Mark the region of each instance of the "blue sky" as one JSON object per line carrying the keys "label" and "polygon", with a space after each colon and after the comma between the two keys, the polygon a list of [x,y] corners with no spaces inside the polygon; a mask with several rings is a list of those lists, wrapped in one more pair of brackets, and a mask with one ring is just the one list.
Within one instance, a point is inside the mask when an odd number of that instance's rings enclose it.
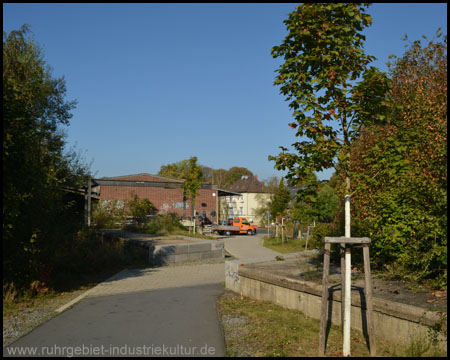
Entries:
{"label": "blue sky", "polygon": [[[162,165],[197,156],[200,164],[216,169],[240,166],[248,168],[261,179],[285,174],[273,168],[274,163],[267,160],[268,156],[279,154],[279,146],[288,147],[298,139],[287,124],[293,120],[287,103],[273,83],[276,70],[282,61],[270,56],[271,47],[281,44],[286,34],[283,22],[297,4],[12,4],[3,4],[3,31],[17,30],[24,23],[30,24],[36,40],[40,45],[55,77],[65,76],[67,88],[67,99],[79,101],[67,130],[68,147],[75,147],[91,165],[91,171],[97,177],[145,173],[157,173]],[[402,39],[406,33],[411,41],[421,38],[423,34],[432,39],[439,26],[447,34],[447,5],[442,3],[374,4],[367,11],[373,18],[373,25],[365,30],[365,51],[379,59],[372,64],[386,72],[389,54],[401,56],[405,48]],[[329,179],[332,169],[319,175],[319,179]]]}

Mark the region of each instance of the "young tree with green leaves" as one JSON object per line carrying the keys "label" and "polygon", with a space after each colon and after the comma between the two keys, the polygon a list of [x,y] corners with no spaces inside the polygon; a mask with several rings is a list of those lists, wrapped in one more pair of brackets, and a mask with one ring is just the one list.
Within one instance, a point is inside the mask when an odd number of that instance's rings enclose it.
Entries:
{"label": "young tree with green leaves", "polygon": [[188,171],[185,175],[185,180],[182,185],[184,192],[185,197],[191,199],[192,209],[191,216],[194,217],[195,205],[195,200],[198,194],[197,191],[201,188],[202,184],[202,172],[201,168],[197,163],[197,157],[194,156],[189,159]]}
{"label": "young tree with green leaves", "polygon": [[[270,205],[270,213],[272,218],[276,220],[276,223],[282,222],[281,220],[287,213],[288,208],[291,198],[290,193],[284,182],[283,178],[281,178],[278,188],[271,200]],[[284,241],[283,236],[282,237],[282,241]]]}
{"label": "young tree with green leaves", "polygon": [[[273,47],[271,56],[284,58],[284,62],[280,67],[274,84],[280,86],[281,93],[286,96],[293,113],[295,121],[289,124],[301,141],[292,144],[296,152],[290,153],[287,148],[280,146],[282,152],[277,156],[269,156],[269,160],[275,160],[277,169],[282,170],[288,169],[287,178],[304,179],[309,172],[322,170],[340,165],[345,179],[346,193],[346,217],[345,236],[350,238],[350,197],[352,192],[351,177],[353,170],[350,166],[351,141],[359,137],[361,129],[370,124],[384,121],[389,105],[386,100],[386,94],[389,89],[388,77],[373,67],[368,68],[368,64],[376,58],[364,53],[363,46],[365,37],[362,33],[363,29],[371,24],[372,18],[365,11],[369,4],[353,3],[306,3],[297,7],[284,22],[287,26],[288,34],[281,45]],[[349,336],[345,336],[344,347],[344,355],[350,355]],[[350,250],[346,250],[346,268],[350,267]]]}
{"label": "young tree with green leaves", "polygon": [[281,178],[278,188],[274,195],[270,205],[270,210],[272,218],[279,220],[279,218],[285,216],[291,199],[290,193],[285,184],[283,178]]}

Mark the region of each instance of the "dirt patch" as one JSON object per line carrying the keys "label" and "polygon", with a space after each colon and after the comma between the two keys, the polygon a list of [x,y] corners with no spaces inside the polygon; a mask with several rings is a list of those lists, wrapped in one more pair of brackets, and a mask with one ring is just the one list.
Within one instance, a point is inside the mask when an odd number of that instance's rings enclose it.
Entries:
{"label": "dirt patch", "polygon": [[[429,310],[438,309],[447,311],[447,291],[431,291],[418,286],[413,290],[406,282],[399,280],[388,280],[376,274],[372,274],[372,292],[374,297],[415,306]],[[320,284],[322,283],[323,269],[323,264],[321,260],[313,257],[303,257],[288,259],[281,261],[275,261],[245,265],[246,268],[252,269],[296,280],[304,280]],[[352,291],[363,291],[364,287],[364,272],[356,271],[352,271]],[[330,286],[336,285],[340,289],[341,278],[340,267],[330,265],[330,271],[329,282]]]}

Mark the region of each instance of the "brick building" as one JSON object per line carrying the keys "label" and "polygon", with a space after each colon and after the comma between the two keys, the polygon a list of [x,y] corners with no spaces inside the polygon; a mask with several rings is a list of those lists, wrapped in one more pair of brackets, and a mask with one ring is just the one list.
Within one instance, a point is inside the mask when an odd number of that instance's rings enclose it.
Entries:
{"label": "brick building", "polygon": [[[191,200],[183,198],[182,180],[176,180],[144,173],[140,174],[103,178],[94,180],[100,185],[100,201],[117,200],[125,205],[126,201],[131,199],[131,193],[136,194],[140,199],[145,198],[149,199],[156,208],[159,214],[175,213],[182,217],[190,217],[192,212],[192,207]],[[202,214],[209,218],[213,223],[217,223],[218,219],[218,199],[223,196],[232,195],[228,191],[219,189],[210,184],[203,184],[199,190],[195,202],[195,209],[198,214]]]}

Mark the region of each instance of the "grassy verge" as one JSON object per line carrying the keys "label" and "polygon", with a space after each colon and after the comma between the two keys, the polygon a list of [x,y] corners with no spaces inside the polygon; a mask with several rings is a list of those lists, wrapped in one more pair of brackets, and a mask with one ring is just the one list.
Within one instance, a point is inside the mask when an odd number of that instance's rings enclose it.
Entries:
{"label": "grassy verge", "polygon": [[[239,296],[228,291],[218,299],[218,307],[222,320],[225,336],[227,356],[260,356],[295,357],[318,356],[318,348],[320,325],[319,320],[309,318],[299,311],[282,308],[270,302],[254,300]],[[446,356],[430,345],[423,339],[413,339],[410,346],[401,346],[376,338],[377,356]],[[342,333],[340,327],[331,325],[326,344],[326,356],[342,356]],[[361,332],[352,329],[351,336],[351,356],[358,357],[365,357],[370,356],[365,338]]]}
{"label": "grassy verge", "polygon": [[297,238],[287,238],[283,244],[281,238],[269,237],[264,237],[264,247],[274,250],[281,253],[288,253],[304,251],[305,249],[305,239],[300,240]]}

